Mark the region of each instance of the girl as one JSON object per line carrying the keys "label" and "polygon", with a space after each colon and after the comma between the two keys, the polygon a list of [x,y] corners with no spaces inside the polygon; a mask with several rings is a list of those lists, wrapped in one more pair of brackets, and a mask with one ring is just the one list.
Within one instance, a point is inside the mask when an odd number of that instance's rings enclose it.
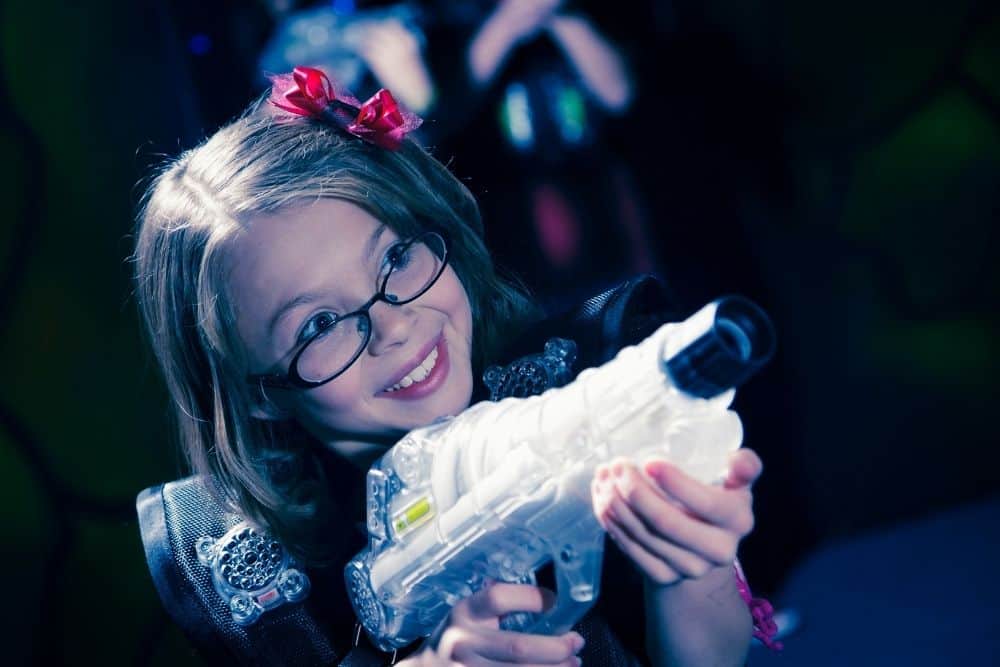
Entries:
{"label": "girl", "polygon": [[[276,535],[316,572],[336,572],[363,544],[363,536],[344,528],[364,500],[358,483],[373,460],[406,431],[468,407],[478,373],[500,346],[538,315],[524,292],[497,274],[484,245],[477,205],[466,188],[405,134],[420,124],[383,90],[363,105],[332,85],[320,71],[297,67],[294,74],[275,77],[271,99],[253,104],[244,115],[168,165],[149,188],[139,219],[135,274],[141,311],[171,395],[180,438],[190,461],[243,516]],[[721,488],[702,485],[663,461],[649,462],[643,470],[624,460],[598,471],[592,488],[596,516],[641,577],[646,642],[628,649],[652,664],[740,664],[745,658],[753,623],[732,571],[738,542],[753,528],[750,487],[762,470],[757,456],[745,448],[733,456],[729,478]],[[534,586],[495,583],[456,605],[443,632],[408,658],[409,664],[578,664],[583,641],[579,633],[543,636],[502,631],[498,619],[515,611],[541,611],[552,595]],[[344,616],[350,613],[345,598],[334,596]]]}

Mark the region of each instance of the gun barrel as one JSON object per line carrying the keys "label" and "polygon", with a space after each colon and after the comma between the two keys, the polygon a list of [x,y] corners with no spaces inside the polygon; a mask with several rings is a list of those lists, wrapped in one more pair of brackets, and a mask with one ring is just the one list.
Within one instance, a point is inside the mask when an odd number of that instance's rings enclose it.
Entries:
{"label": "gun barrel", "polygon": [[741,385],[761,368],[773,355],[776,337],[770,319],[758,306],[743,297],[731,296],[717,300],[705,314],[705,328],[698,337],[665,360],[666,369],[677,388],[693,396],[711,398]]}

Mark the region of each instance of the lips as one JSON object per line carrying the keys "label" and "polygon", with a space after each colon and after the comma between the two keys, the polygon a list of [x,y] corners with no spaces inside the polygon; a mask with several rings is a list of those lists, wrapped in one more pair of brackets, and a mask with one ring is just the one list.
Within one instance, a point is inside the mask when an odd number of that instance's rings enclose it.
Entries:
{"label": "lips", "polygon": [[408,387],[413,384],[422,382],[428,377],[435,366],[438,356],[437,348],[435,347],[431,351],[427,357],[416,367],[408,373],[400,381],[383,391],[392,392]]}
{"label": "lips", "polygon": [[402,400],[414,400],[422,398],[434,392],[444,381],[447,376],[450,366],[446,345],[443,336],[439,336],[436,340],[432,340],[411,359],[388,385],[375,396],[379,398]]}

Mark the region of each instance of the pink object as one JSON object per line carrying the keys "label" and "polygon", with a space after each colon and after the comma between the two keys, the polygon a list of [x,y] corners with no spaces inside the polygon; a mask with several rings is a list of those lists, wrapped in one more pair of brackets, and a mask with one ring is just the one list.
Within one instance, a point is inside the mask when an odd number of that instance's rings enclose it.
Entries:
{"label": "pink object", "polygon": [[533,194],[533,206],[534,222],[540,246],[549,262],[558,269],[564,269],[571,265],[578,257],[580,248],[580,226],[571,206],[563,194],[551,184],[543,183],[536,188]]}
{"label": "pink object", "polygon": [[407,134],[421,125],[423,121],[419,116],[400,107],[387,89],[381,89],[362,104],[346,90],[337,89],[324,72],[318,69],[301,66],[294,68],[293,72],[271,77],[272,91],[269,100],[274,106],[292,114],[316,118],[327,118],[346,131],[366,141],[389,150],[398,150]]}
{"label": "pink object", "polygon": [[753,597],[739,561],[737,559],[734,563],[734,573],[740,595],[748,606],[753,620],[753,636],[762,642],[768,648],[779,651],[783,649],[783,643],[774,640],[778,627],[773,619],[774,609],[770,602],[766,598]]}
{"label": "pink object", "polygon": [[388,90],[380,89],[360,107],[357,119],[346,128],[348,132],[388,150],[398,150],[406,134],[415,129],[422,123],[422,119],[414,114],[403,110],[397,103]]}
{"label": "pink object", "polygon": [[293,114],[305,116],[320,116],[338,96],[329,78],[319,69],[304,67],[295,67],[292,73],[279,75],[271,77],[272,91],[269,101],[276,106]]}

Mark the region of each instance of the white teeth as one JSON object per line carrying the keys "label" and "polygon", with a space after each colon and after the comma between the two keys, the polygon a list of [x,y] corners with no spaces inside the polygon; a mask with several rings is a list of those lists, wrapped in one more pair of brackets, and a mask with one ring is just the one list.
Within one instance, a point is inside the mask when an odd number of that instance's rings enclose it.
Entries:
{"label": "white teeth", "polygon": [[433,369],[439,354],[436,346],[421,363],[412,370],[397,383],[385,390],[389,392],[408,387],[415,383],[421,382],[425,380]]}

